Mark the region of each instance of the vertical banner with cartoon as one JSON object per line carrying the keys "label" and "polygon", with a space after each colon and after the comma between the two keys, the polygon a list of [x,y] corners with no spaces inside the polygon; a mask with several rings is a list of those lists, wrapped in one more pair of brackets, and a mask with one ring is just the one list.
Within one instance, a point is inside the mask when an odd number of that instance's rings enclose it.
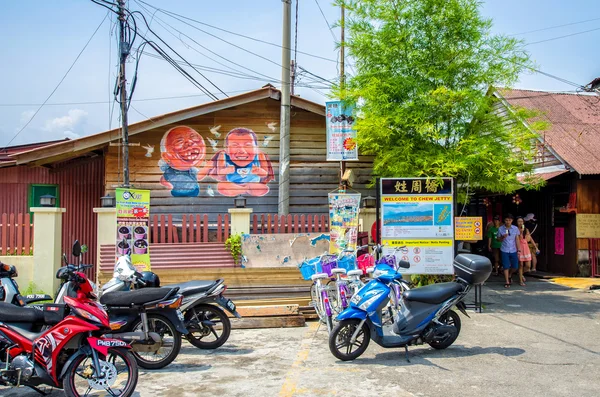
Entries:
{"label": "vertical banner with cartoon", "polygon": [[381,240],[384,247],[384,254],[391,253],[394,247],[403,247],[400,252],[396,253],[397,259],[405,260],[411,263],[411,267],[402,272],[408,274],[453,274],[454,246],[454,205],[453,178],[430,179],[426,178],[381,178],[380,183]]}
{"label": "vertical banner with cartoon", "polygon": [[332,254],[337,254],[346,249],[356,250],[358,233],[359,219],[359,210],[361,194],[333,193],[329,193],[329,209],[330,231],[330,247],[329,252]]}
{"label": "vertical banner with cartoon", "polygon": [[353,108],[345,106],[342,101],[326,102],[326,121],[327,143],[327,161],[358,161],[357,132],[353,127],[354,121]]}
{"label": "vertical banner with cartoon", "polygon": [[117,229],[116,252],[117,256],[126,255],[130,255],[133,265],[140,271],[151,270],[149,247],[149,226],[150,194],[150,190],[145,190],[122,188],[117,188],[115,193],[116,197],[117,223]]}

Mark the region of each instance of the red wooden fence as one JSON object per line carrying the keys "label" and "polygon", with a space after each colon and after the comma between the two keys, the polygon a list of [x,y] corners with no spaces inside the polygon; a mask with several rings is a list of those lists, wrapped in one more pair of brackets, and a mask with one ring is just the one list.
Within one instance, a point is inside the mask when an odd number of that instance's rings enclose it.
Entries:
{"label": "red wooden fence", "polygon": [[290,233],[304,233],[321,232],[325,233],[329,231],[329,219],[328,215],[320,214],[310,215],[281,215],[261,214],[259,218],[258,214],[254,214],[252,220],[251,230],[253,234],[267,234]]}
{"label": "red wooden fence", "polygon": [[31,222],[29,213],[25,214],[20,213],[16,215],[14,213],[8,214],[4,213],[1,218],[0,229],[0,247],[2,255],[33,255],[33,225]]}
{"label": "red wooden fence", "polygon": [[208,214],[188,214],[182,216],[181,223],[173,222],[173,215],[152,215],[150,227],[151,231],[150,235],[151,243],[178,243],[207,242],[211,241],[224,242],[229,238],[230,228],[229,214],[218,215],[216,223],[208,223]]}

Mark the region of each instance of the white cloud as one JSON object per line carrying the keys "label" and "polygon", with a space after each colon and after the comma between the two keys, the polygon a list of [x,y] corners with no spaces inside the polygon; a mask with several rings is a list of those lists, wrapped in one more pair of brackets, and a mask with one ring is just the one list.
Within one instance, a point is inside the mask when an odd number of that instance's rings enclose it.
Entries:
{"label": "white cloud", "polygon": [[35,113],[35,111],[33,110],[28,110],[23,112],[22,111],[20,121],[22,125],[23,125],[28,122]]}
{"label": "white cloud", "polygon": [[47,120],[43,129],[50,132],[64,132],[66,137],[68,132],[69,133],[73,134],[73,131],[78,129],[86,120],[88,114],[86,111],[79,109],[71,109],[66,116],[59,117]]}

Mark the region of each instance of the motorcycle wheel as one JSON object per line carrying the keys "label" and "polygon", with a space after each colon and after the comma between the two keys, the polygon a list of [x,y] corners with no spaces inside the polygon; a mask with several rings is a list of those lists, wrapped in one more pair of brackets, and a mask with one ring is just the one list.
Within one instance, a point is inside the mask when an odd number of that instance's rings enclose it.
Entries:
{"label": "motorcycle wheel", "polygon": [[93,375],[88,375],[93,366],[92,360],[91,356],[83,355],[76,358],[71,364],[67,370],[65,376],[62,380],[65,394],[70,397],[91,396],[103,396],[128,397],[132,395],[137,384],[138,378],[138,367],[133,356],[127,349],[119,348],[113,348],[108,350],[109,354],[100,363],[102,367],[102,371],[106,374],[105,378],[101,379],[94,378]]}
{"label": "motorcycle wheel", "polygon": [[349,361],[357,358],[364,353],[368,346],[370,341],[370,330],[366,322],[362,325],[362,329],[358,333],[356,341],[352,344],[350,340],[352,336],[361,322],[360,320],[356,319],[342,320],[333,330],[329,337],[329,348],[332,354],[337,358],[343,361]]}
{"label": "motorcycle wheel", "polygon": [[[195,328],[188,326],[189,333],[185,338],[194,346],[201,349],[215,349],[223,345],[229,338],[231,330],[231,324],[229,319],[223,310],[213,305],[200,304],[188,309],[185,314],[185,320],[186,324],[198,322],[200,328]],[[210,321],[215,325],[206,325],[201,322]]]}
{"label": "motorcycle wheel", "polygon": [[456,337],[448,339],[441,342],[433,341],[428,344],[435,349],[442,350],[447,348],[453,344],[457,339],[461,329],[461,321],[459,315],[455,311],[451,310],[438,319],[442,323],[446,325],[453,325],[457,330]]}
{"label": "motorcycle wheel", "polygon": [[[182,339],[181,335],[176,329],[174,325],[166,318],[156,314],[147,314],[149,332],[155,332],[161,336],[161,345],[155,352],[150,352],[136,351],[136,344],[132,345],[133,348],[132,353],[139,366],[145,369],[159,369],[164,367],[171,363],[178,355],[181,347]],[[141,318],[133,327],[133,331],[142,331]]]}

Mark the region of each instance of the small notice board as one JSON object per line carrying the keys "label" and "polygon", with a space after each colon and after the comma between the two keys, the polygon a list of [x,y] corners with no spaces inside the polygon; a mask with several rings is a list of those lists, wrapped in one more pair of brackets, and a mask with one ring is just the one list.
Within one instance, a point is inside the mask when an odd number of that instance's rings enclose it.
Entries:
{"label": "small notice board", "polygon": [[463,241],[479,241],[483,239],[482,217],[455,217],[455,239]]}
{"label": "small notice board", "polygon": [[576,216],[576,234],[577,238],[600,238],[600,214],[579,214],[579,212]]}

